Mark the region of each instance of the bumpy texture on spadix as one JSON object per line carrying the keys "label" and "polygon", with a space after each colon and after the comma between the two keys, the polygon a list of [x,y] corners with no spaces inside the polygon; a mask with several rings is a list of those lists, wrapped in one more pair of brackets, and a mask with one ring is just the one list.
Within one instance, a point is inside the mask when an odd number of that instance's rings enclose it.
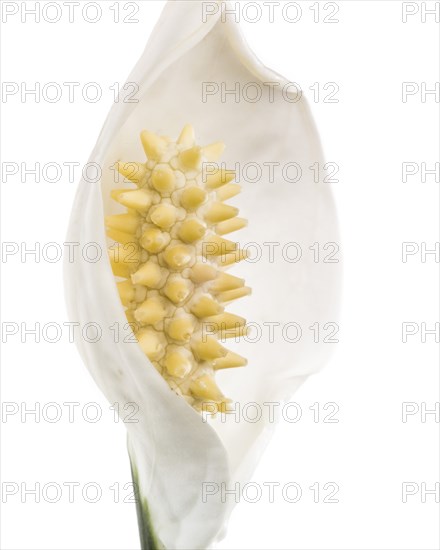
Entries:
{"label": "bumpy texture on spadix", "polygon": [[215,381],[215,370],[246,365],[246,359],[222,346],[225,338],[238,338],[246,334],[246,320],[240,316],[225,312],[225,305],[251,292],[242,279],[225,272],[227,268],[246,257],[236,243],[222,237],[245,226],[247,220],[237,217],[238,209],[223,202],[240,192],[240,185],[231,183],[236,174],[215,164],[224,150],[224,144],[219,142],[203,147],[196,146],[193,127],[186,125],[176,143],[148,131],[141,132],[141,140],[148,162],[118,162],[117,169],[122,176],[137,186],[132,189],[114,189],[111,197],[126,208],[126,212],[106,217],[107,236],[116,242],[108,249],[122,304],[126,309],[127,318],[142,349],[172,389],[196,409],[212,413],[227,412],[230,401],[222,394]]}

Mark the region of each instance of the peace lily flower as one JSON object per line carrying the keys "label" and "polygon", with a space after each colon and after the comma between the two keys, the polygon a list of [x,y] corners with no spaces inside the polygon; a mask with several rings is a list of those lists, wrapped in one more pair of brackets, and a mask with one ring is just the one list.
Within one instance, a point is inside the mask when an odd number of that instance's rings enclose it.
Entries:
{"label": "peace lily flower", "polygon": [[[93,242],[110,251],[94,264],[85,258],[66,266],[66,293],[70,318],[82,324],[93,320],[105,328],[117,323],[133,337],[115,339],[113,330],[104,331],[97,343],[78,342],[80,353],[97,384],[111,403],[138,403],[137,423],[128,423],[128,447],[134,479],[139,490],[138,513],[142,548],[207,548],[223,536],[234,500],[223,502],[214,488],[248,481],[275,427],[268,415],[250,423],[234,414],[248,404],[285,403],[310,374],[318,370],[328,358],[328,346],[297,334],[299,329],[334,320],[338,302],[339,266],[318,261],[310,248],[338,240],[334,208],[328,184],[316,183],[310,166],[324,166],[319,141],[306,103],[288,92],[289,82],[262,65],[246,45],[234,20],[222,17],[221,2],[207,15],[202,2],[168,2],[141,58],[127,81],[139,83],[138,103],[115,103],[89,160],[103,167],[98,185],[81,180],[72,213],[68,240],[84,244]],[[240,177],[244,166],[285,168],[293,165],[302,167],[302,177],[294,180],[266,174],[253,184]],[[228,99],[214,90],[249,87],[250,83],[265,91],[258,101]],[[202,493],[206,485],[214,489],[208,497]],[[230,410],[235,421],[223,421]],[[294,327],[296,334],[289,337],[287,329]],[[258,333],[250,338],[247,326]]]}

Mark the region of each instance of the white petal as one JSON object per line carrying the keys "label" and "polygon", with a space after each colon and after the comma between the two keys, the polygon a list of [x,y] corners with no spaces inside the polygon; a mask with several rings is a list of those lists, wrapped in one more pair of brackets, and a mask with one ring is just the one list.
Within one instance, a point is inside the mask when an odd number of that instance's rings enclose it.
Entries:
{"label": "white petal", "polygon": [[[98,323],[102,330],[102,336],[97,343],[87,343],[83,338],[77,342],[83,359],[98,385],[111,403],[117,402],[122,406],[127,403],[136,403],[140,408],[134,417],[135,423],[126,423],[132,456],[139,471],[141,493],[148,501],[154,527],[157,535],[167,548],[206,548],[222,525],[225,511],[223,505],[213,500],[203,503],[201,498],[202,482],[219,483],[229,478],[226,453],[216,434],[191,407],[171,391],[167,384],[151,364],[132,337],[130,342],[115,342],[115,332],[108,328],[116,322],[123,328],[127,324],[106,254],[101,191],[100,186],[82,182],[77,195],[68,233],[68,242],[85,243],[97,242],[105,253],[99,262],[91,263],[84,259],[65,266],[67,304],[71,320],[84,326],[88,322]],[[122,339],[126,339],[129,334],[128,330],[121,330]]]}
{"label": "white petal", "polygon": [[[221,139],[228,145],[223,157],[228,166],[250,163],[279,162],[281,166],[293,161],[303,166],[304,178],[298,183],[267,183],[245,184],[243,193],[232,201],[249,221],[248,228],[237,233],[237,239],[244,244],[252,242],[300,243],[309,256],[298,263],[242,262],[233,270],[253,288],[253,296],[245,299],[234,311],[261,325],[267,321],[298,322],[306,332],[311,324],[337,320],[339,269],[333,264],[315,263],[308,247],[315,243],[338,242],[336,219],[329,184],[315,184],[309,166],[323,162],[319,141],[309,110],[303,99],[296,103],[287,102],[280,92],[286,81],[262,65],[248,49],[233,22],[222,23],[218,13],[202,23],[202,2],[179,2],[168,3],[140,60],[127,81],[140,83],[139,103],[117,103],[113,106],[90,160],[105,167],[100,185],[82,181],[75,204],[68,237],[70,241],[84,243],[95,241],[106,251],[103,216],[117,211],[110,201],[110,189],[114,188],[114,172],[109,168],[118,159],[142,161],[144,156],[137,136],[144,129],[176,137],[188,121],[195,127],[198,143],[208,144]],[[106,333],[97,344],[81,344],[81,353],[94,378],[110,401],[140,403],[139,425],[128,425],[131,452],[139,472],[142,495],[147,498],[156,533],[167,548],[206,548],[224,527],[225,518],[234,503],[223,506],[219,498],[201,499],[201,483],[226,483],[229,487],[236,480],[248,480],[274,428],[268,421],[206,424],[183,400],[174,395],[135,343],[113,342],[113,332]],[[233,348],[249,360],[248,367],[221,373],[220,384],[225,393],[242,404],[287,400],[308,375],[320,368],[327,359],[331,345],[316,344],[308,337],[293,345],[279,339],[272,345],[265,338],[258,343],[239,343]],[[96,321],[107,327],[117,321],[124,326],[125,319],[108,261],[105,256],[98,264],[83,262],[66,266],[69,311],[72,319],[81,322]],[[272,105],[266,102],[202,101],[202,84],[211,81],[219,83],[278,82]]]}

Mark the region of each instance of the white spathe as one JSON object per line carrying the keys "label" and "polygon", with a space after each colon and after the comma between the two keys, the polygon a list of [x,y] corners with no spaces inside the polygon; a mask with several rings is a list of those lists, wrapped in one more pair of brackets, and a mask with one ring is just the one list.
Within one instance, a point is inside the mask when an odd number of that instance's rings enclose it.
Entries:
{"label": "white spathe", "polygon": [[[72,213],[68,235],[69,242],[98,243],[104,255],[96,264],[82,259],[65,267],[66,291],[70,319],[79,323],[98,322],[104,329],[117,321],[122,328],[127,323],[106,253],[108,244],[104,228],[104,215],[120,212],[109,196],[115,186],[115,161],[145,161],[138,134],[144,129],[176,138],[187,122],[195,127],[197,143],[206,144],[221,140],[227,145],[222,161],[243,176],[243,168],[278,163],[275,180],[270,182],[266,172],[254,184],[241,178],[242,194],[232,200],[250,225],[233,235],[255,258],[234,266],[233,273],[245,278],[253,293],[231,311],[247,318],[256,336],[230,346],[248,359],[248,366],[219,373],[219,387],[241,407],[254,402],[263,410],[265,402],[285,402],[309,375],[319,369],[327,360],[332,346],[314,342],[309,326],[336,320],[339,298],[340,264],[317,262],[308,247],[316,243],[338,242],[336,215],[328,184],[314,182],[310,165],[324,163],[318,137],[306,102],[281,92],[287,80],[263,66],[246,45],[234,20],[222,21],[220,8],[203,22],[202,1],[168,1],[143,54],[127,81],[139,84],[138,103],[114,103],[90,159],[104,168],[99,184],[81,180]],[[140,493],[147,500],[155,533],[167,549],[206,548],[225,533],[227,519],[234,504],[234,498],[221,503],[220,493],[202,500],[202,484],[232,487],[236,481],[248,481],[274,429],[265,414],[258,423],[245,420],[221,422],[219,417],[209,424],[184,401],[173,393],[134,340],[115,342],[113,330],[104,331],[98,343],[79,342],[80,353],[95,380],[110,402],[139,404],[138,423],[127,424],[130,455],[139,475]],[[257,102],[221,95],[221,86],[230,89],[237,85],[241,91],[249,83],[260,85],[265,95]],[[281,169],[291,162],[302,166],[302,177],[295,183],[280,180]],[[220,92],[203,97],[208,82]],[[264,82],[279,83],[271,86],[272,102]],[[298,339],[297,326],[304,332]]]}

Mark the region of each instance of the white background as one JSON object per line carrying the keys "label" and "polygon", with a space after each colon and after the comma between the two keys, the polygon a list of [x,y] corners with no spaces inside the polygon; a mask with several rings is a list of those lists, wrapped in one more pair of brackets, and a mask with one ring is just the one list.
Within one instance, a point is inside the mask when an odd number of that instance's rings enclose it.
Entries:
{"label": "white background", "polygon": [[[241,24],[252,48],[265,64],[301,85],[308,99],[323,142],[326,159],[339,164],[338,182],[332,184],[340,221],[344,267],[343,303],[337,352],[323,371],[309,379],[294,397],[304,413],[297,423],[282,422],[254,477],[255,482],[299,483],[304,493],[297,504],[286,502],[279,493],[272,504],[265,492],[258,503],[242,501],[233,514],[227,538],[219,546],[226,549],[431,549],[439,547],[438,505],[431,493],[423,501],[421,491],[402,502],[402,484],[408,481],[431,489],[438,480],[438,426],[433,415],[414,414],[402,423],[402,403],[409,402],[432,409],[438,401],[438,347],[432,334],[422,343],[420,331],[402,343],[402,322],[412,322],[432,328],[438,317],[437,264],[432,254],[423,262],[420,252],[402,263],[402,243],[409,242],[432,249],[438,239],[438,184],[432,174],[423,183],[419,173],[402,182],[402,162],[426,163],[431,169],[438,154],[438,96],[415,94],[402,101],[402,82],[432,89],[438,79],[439,29],[432,14],[422,21],[423,8],[433,9],[435,2],[364,1],[339,1],[335,24],[321,21],[331,7],[320,1],[319,22],[314,23],[311,2],[301,2],[302,16],[296,24],[283,20],[281,6],[275,7],[275,21],[270,23],[266,9],[260,21],[252,23],[255,11],[241,12]],[[5,549],[139,549],[134,504],[116,503],[109,487],[119,483],[122,499],[130,493],[122,487],[131,481],[122,422],[115,423],[113,414],[65,335],[59,343],[21,343],[18,335],[3,345],[2,400],[32,407],[37,403],[80,402],[72,424],[65,409],[60,422],[37,421],[30,415],[21,423],[19,414],[2,419],[2,482],[7,483],[81,483],[74,503],[69,503],[67,492],[57,504],[9,495],[3,509],[1,547]],[[2,24],[2,81],[22,83],[73,82],[99,82],[103,89],[103,98],[95,104],[84,101],[79,92],[71,104],[66,93],[56,104],[13,96],[2,99],[2,161],[19,163],[86,162],[114,97],[109,87],[117,81],[122,84],[138,58],[161,9],[162,2],[138,2],[137,24],[115,23],[110,2],[100,2],[104,17],[95,24],[87,23],[79,12],[71,24],[66,11],[59,23],[20,21],[20,13]],[[2,179],[2,241],[34,244],[63,241],[79,172],[73,184],[66,175],[58,183],[20,181],[20,174]],[[67,322],[64,305],[61,262],[21,262],[18,255],[2,260],[2,322]],[[337,403],[337,423],[315,422],[309,406]],[[337,103],[325,103],[308,88],[316,82],[338,84]],[[316,504],[309,486],[336,482],[338,503],[321,502],[328,491],[322,491]],[[89,481],[102,485],[102,499],[93,505],[81,498],[81,489]],[[80,412],[87,402],[99,403],[103,417],[97,424],[84,421]],[[418,10],[403,23],[404,10]]]}

